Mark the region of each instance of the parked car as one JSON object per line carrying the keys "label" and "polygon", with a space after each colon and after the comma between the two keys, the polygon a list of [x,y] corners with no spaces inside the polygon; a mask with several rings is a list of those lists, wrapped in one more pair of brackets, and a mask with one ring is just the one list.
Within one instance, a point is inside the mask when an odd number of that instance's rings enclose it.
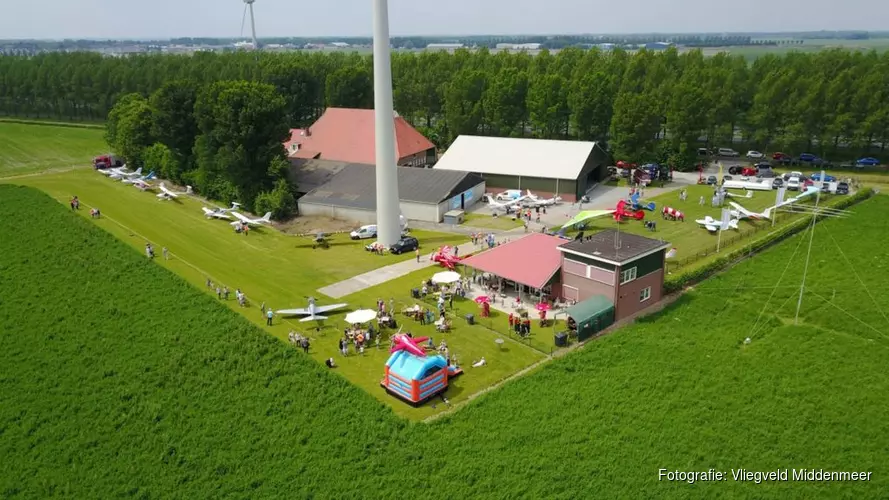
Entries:
{"label": "parked car", "polygon": [[849,194],[849,186],[847,182],[839,182],[836,189],[836,194],[847,195]]}
{"label": "parked car", "polygon": [[402,238],[390,247],[390,252],[394,254],[399,254],[407,252],[413,251],[419,248],[419,244],[418,240],[414,237],[407,236]]}
{"label": "parked car", "polygon": [[762,159],[764,156],[764,154],[760,152],[751,150],[747,152],[746,157],[750,159]]}
{"label": "parked car", "polygon": [[861,166],[876,166],[880,164],[879,160],[875,158],[871,157],[864,157],[866,158],[861,158],[857,160],[856,165]]}
{"label": "parked car", "polygon": [[744,167],[741,171],[741,175],[743,176],[750,177],[754,177],[756,176],[758,172],[756,168],[752,167]]}
{"label": "parked car", "polygon": [[710,156],[711,154],[711,152],[706,148],[698,148],[697,152],[698,156]]}
{"label": "parked car", "polygon": [[797,191],[800,189],[801,181],[799,177],[792,177],[787,181],[786,185],[787,189],[793,191]]}
{"label": "parked car", "polygon": [[740,175],[744,167],[740,165],[731,165],[728,170],[729,174],[736,175]]}
{"label": "parked car", "polygon": [[350,233],[350,237],[352,240],[367,239],[376,237],[377,233],[377,225],[365,225],[355,230]]}
{"label": "parked car", "polygon": [[723,181],[729,181],[733,180],[733,177],[730,175],[724,175],[723,177]]}
{"label": "parked car", "polygon": [[811,177],[809,178],[815,181],[833,182],[837,181],[835,176],[825,174],[824,179],[821,179],[821,173],[814,173],[808,177]]}
{"label": "parked car", "polygon": [[779,177],[777,177],[773,179],[772,184],[773,189],[777,189],[782,187],[784,186],[784,182],[783,178]]}
{"label": "parked car", "polygon": [[788,155],[782,152],[776,152],[772,154],[772,159],[778,161],[780,161],[786,158],[787,159],[788,159],[792,158]]}
{"label": "parked car", "polygon": [[793,177],[801,178],[804,177],[802,173],[795,171],[791,171],[793,172],[785,173],[783,176],[784,180],[786,181]]}
{"label": "parked car", "polygon": [[828,194],[831,192],[830,189],[830,183],[828,182],[823,182],[821,186],[821,190],[823,194],[824,193]]}
{"label": "parked car", "polygon": [[707,178],[707,184],[710,185],[716,185],[718,181],[717,177],[714,175],[712,175]]}
{"label": "parked car", "polygon": [[802,161],[807,162],[811,162],[819,158],[815,155],[810,153],[803,153],[799,155],[799,160]]}
{"label": "parked car", "polygon": [[739,157],[740,155],[738,152],[732,149],[728,148],[718,148],[717,152],[719,156],[730,157]]}

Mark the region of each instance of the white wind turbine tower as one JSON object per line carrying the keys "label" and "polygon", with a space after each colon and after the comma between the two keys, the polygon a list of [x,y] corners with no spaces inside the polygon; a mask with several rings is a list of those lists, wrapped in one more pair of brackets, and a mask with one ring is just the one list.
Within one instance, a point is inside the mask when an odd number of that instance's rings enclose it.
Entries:
{"label": "white wind turbine tower", "polygon": [[243,36],[244,25],[246,20],[247,11],[249,7],[251,24],[252,40],[254,50],[258,50],[259,46],[256,34],[254,12],[253,5],[256,0],[243,0],[245,5],[244,13],[242,17],[242,25],[241,32]]}

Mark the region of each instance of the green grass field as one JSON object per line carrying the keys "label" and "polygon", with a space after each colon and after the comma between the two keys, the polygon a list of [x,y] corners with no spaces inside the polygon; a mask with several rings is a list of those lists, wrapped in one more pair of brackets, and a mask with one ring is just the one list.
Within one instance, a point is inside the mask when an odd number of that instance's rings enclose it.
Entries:
{"label": "green grass field", "polygon": [[[273,229],[252,230],[249,236],[237,235],[226,222],[206,219],[200,210],[202,203],[194,198],[161,203],[152,193],[144,193],[86,169],[19,179],[15,182],[37,187],[64,203],[76,194],[86,207],[99,207],[104,216],[94,222],[141,252],[148,241],[154,243],[158,256],[162,247],[167,247],[174,258],[162,264],[210,294],[216,293],[205,288],[206,279],[229,286],[233,293],[228,305],[280,339],[286,339],[290,330],[313,337],[312,355],[321,363],[329,357],[337,357],[343,376],[390,405],[400,414],[414,418],[423,418],[443,410],[442,406],[413,408],[387,395],[379,386],[383,366],[389,355],[385,340],[379,349],[368,349],[363,356],[354,355],[344,359],[338,355],[337,343],[345,326],[341,319],[350,309],[375,308],[377,298],[394,299],[399,312],[412,303],[409,291],[440,269],[433,266],[337,300],[324,297],[317,289],[389,264],[414,259],[413,255],[376,255],[364,250],[364,242],[352,242],[346,234],[333,237],[330,249],[312,249],[311,238],[283,234]],[[457,378],[448,393],[451,400],[457,403],[543,358],[542,352],[510,340],[500,350],[494,340],[501,336],[482,326],[465,324],[460,315],[453,318],[454,330],[446,336],[451,351],[463,365],[485,356],[492,368],[476,376]],[[332,315],[317,332],[313,325],[291,320],[277,321],[267,328],[259,306],[263,302],[273,309],[304,307],[308,296],[316,296],[321,305],[336,302],[347,302],[350,307]],[[441,245],[466,242],[467,238],[460,235],[414,231],[426,253]],[[432,326],[423,326],[399,315],[398,320],[404,328],[418,335],[431,335],[436,343],[441,339]],[[235,288],[240,288],[250,300],[251,307],[241,309],[233,298]],[[456,303],[458,311],[478,309],[474,302]],[[80,214],[89,217],[85,208]]]}
{"label": "green grass field", "polygon": [[[799,326],[792,322],[810,235],[801,234],[699,286],[664,311],[594,342],[484,396],[458,412],[427,425],[408,424],[336,374],[252,326],[208,296],[48,198],[30,190],[0,185],[0,208],[10,219],[30,221],[16,229],[16,238],[0,238],[0,293],[6,314],[0,314],[0,401],[0,452],[5,459],[0,492],[10,498],[207,497],[387,498],[448,496],[456,498],[585,498],[591,495],[606,498],[883,498],[889,485],[889,425],[884,414],[889,402],[889,339],[889,297],[879,292],[889,272],[882,238],[889,199],[882,195],[862,204],[856,217],[820,223],[816,229]],[[732,468],[759,471],[794,468],[873,472],[869,482],[738,482],[731,479]],[[694,484],[658,481],[658,469],[705,471],[712,467],[729,475],[725,482]]]}
{"label": "green grass field", "polygon": [[10,122],[0,121],[0,135],[3,139],[0,149],[0,177],[23,175],[54,169],[64,169],[72,167],[90,165],[92,158],[108,150],[103,137],[104,129],[92,127],[74,127],[58,124],[27,122]]}

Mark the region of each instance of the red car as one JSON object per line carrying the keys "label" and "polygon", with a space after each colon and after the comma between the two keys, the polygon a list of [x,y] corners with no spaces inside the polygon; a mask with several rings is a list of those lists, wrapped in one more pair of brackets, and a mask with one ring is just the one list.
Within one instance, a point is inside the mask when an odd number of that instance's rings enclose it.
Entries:
{"label": "red car", "polygon": [[751,167],[744,167],[741,171],[741,175],[743,176],[750,177],[755,177],[759,171],[755,168]]}
{"label": "red car", "polygon": [[772,159],[778,161],[780,161],[786,159],[790,159],[792,158],[788,155],[781,152],[776,152],[772,154]]}

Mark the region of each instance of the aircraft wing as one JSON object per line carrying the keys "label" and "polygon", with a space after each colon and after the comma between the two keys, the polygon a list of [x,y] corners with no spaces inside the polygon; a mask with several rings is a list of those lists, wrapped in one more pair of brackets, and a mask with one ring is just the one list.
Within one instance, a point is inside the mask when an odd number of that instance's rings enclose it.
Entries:
{"label": "aircraft wing", "polygon": [[348,304],[343,303],[341,304],[337,304],[321,306],[315,306],[315,313],[323,313],[337,309],[339,309],[347,306]]}
{"label": "aircraft wing", "polygon": [[716,232],[719,228],[719,226],[711,224],[707,224],[703,226],[710,232]]}
{"label": "aircraft wing", "polygon": [[252,222],[249,218],[238,212],[232,211],[231,214],[239,220],[239,221],[244,222]]}
{"label": "aircraft wing", "polygon": [[562,226],[562,228],[566,228],[597,218],[614,214],[617,210],[587,210],[579,213],[572,219]]}
{"label": "aircraft wing", "polygon": [[230,219],[230,218],[227,214],[221,213],[213,213],[212,216],[219,219]]}
{"label": "aircraft wing", "polygon": [[[275,311],[277,315],[286,316],[294,316],[309,315],[310,313],[309,309],[305,308],[299,309],[291,309]],[[317,308],[315,312],[320,312]]]}

